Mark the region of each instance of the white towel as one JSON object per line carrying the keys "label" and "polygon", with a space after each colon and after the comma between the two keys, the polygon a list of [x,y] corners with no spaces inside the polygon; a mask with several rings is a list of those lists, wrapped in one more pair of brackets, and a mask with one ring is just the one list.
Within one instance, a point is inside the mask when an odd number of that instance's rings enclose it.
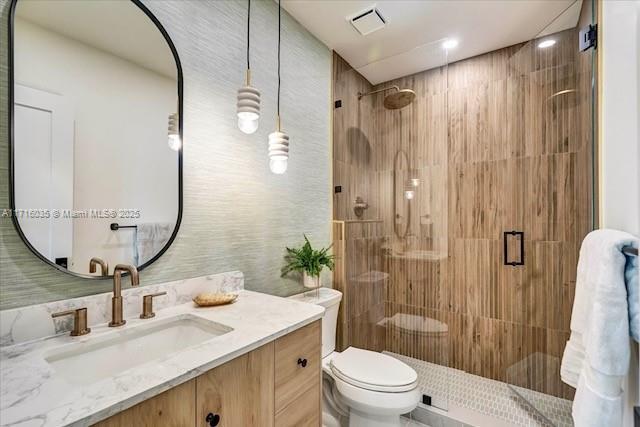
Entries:
{"label": "white towel", "polygon": [[622,424],[622,381],[628,370],[630,354],[629,326],[626,288],[624,275],[626,258],[621,251],[622,247],[632,244],[636,245],[637,239],[628,233],[612,230],[596,230],[588,234],[582,244],[578,265],[575,297],[571,320],[571,334],[564,351],[561,368],[561,377],[564,382],[577,388],[573,404],[573,416],[576,427],[618,426]]}
{"label": "white towel", "polygon": [[136,256],[136,265],[141,266],[159,253],[169,240],[175,227],[175,224],[167,223],[145,223],[137,225],[135,242]]}

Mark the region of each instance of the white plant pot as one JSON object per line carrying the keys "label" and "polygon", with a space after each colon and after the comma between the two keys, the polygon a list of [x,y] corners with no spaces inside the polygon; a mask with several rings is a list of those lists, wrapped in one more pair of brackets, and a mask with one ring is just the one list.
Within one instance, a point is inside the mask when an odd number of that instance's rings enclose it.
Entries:
{"label": "white plant pot", "polygon": [[308,272],[303,272],[303,281],[304,287],[311,289],[315,289],[320,287],[320,277],[318,276],[312,276],[307,273]]}

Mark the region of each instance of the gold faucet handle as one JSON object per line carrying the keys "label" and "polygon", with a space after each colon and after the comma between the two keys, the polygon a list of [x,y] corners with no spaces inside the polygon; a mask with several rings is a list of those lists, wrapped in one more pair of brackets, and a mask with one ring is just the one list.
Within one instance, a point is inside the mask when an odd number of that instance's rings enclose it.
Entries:
{"label": "gold faucet handle", "polygon": [[52,318],[55,318],[70,315],[74,315],[74,326],[70,334],[72,336],[79,336],[88,334],[91,330],[87,325],[87,307],[81,307],[83,308],[74,309],[56,313],[51,314]]}
{"label": "gold faucet handle", "polygon": [[143,298],[143,310],[139,317],[142,319],[146,319],[154,317],[155,313],[153,311],[153,298],[159,296],[166,295],[167,293],[165,290],[164,292],[160,292],[152,294],[144,295]]}

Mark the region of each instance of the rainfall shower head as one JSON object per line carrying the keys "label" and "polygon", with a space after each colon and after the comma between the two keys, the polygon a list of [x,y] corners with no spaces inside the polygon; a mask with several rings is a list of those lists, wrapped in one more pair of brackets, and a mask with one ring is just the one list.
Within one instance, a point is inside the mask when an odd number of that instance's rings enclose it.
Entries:
{"label": "rainfall shower head", "polygon": [[414,91],[409,89],[402,89],[397,91],[386,96],[383,103],[385,108],[390,109],[398,109],[403,108],[409,105],[414,100],[416,95]]}
{"label": "rainfall shower head", "polygon": [[362,97],[385,91],[393,90],[394,92],[386,96],[385,96],[383,104],[386,109],[394,110],[395,109],[400,109],[405,107],[412,103],[416,95],[414,91],[410,89],[400,89],[397,85],[389,87],[366,93],[358,93],[358,99],[360,100]]}

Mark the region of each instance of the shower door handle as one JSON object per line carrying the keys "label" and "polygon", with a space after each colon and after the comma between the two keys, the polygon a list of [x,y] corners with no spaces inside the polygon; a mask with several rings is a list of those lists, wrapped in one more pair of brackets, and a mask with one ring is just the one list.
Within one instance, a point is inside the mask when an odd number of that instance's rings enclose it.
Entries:
{"label": "shower door handle", "polygon": [[[503,243],[504,261],[504,265],[515,266],[524,265],[524,232],[512,230],[513,231],[505,231],[503,234]],[[518,261],[511,261],[509,255],[509,249],[508,240],[509,236],[514,236],[519,237],[520,243],[520,252]]]}

